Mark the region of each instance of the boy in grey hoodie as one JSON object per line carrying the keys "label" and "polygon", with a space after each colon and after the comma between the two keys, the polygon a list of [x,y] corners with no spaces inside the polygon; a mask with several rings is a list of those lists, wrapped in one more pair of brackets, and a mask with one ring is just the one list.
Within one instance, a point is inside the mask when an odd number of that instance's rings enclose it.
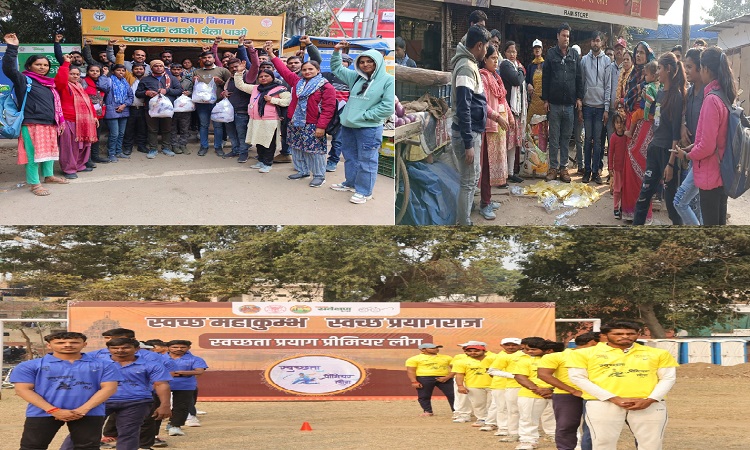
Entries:
{"label": "boy in grey hoodie", "polygon": [[591,38],[591,49],[588,54],[583,57],[581,61],[584,91],[583,106],[583,115],[585,132],[584,151],[584,173],[582,182],[587,183],[592,180],[599,184],[603,184],[599,174],[602,149],[602,142],[600,138],[603,126],[607,124],[611,98],[611,77],[610,60],[603,51],[603,33],[599,31],[594,31]]}

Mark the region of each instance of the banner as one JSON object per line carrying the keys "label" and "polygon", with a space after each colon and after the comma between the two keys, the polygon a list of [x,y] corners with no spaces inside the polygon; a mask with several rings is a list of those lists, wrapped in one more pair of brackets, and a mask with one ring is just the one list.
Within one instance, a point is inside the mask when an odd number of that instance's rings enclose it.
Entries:
{"label": "banner", "polygon": [[104,343],[101,332],[118,327],[133,329],[139,340],[158,339],[186,339],[193,343],[191,351],[207,361],[210,369],[199,378],[199,392],[202,400],[227,401],[268,400],[347,400],[413,398],[414,392],[407,381],[404,363],[406,359],[419,353],[418,345],[424,343],[443,345],[442,353],[453,356],[462,352],[458,345],[471,339],[487,342],[489,350],[499,351],[501,338],[536,336],[554,339],[555,303],[280,303],[272,302],[238,303],[102,302],[69,302],[69,330],[87,334],[90,349],[102,348]]}
{"label": "banner", "polygon": [[263,43],[268,40],[273,41],[277,49],[282,41],[284,31],[285,15],[271,16],[224,15],[128,11],[95,10],[81,9],[81,24],[83,37],[92,39],[94,44],[107,44],[107,40],[114,39],[130,44],[146,46],[185,47],[196,47],[213,44],[215,37],[223,37],[225,46],[237,46],[237,37],[245,35],[247,40],[252,40],[257,48],[261,48]]}
{"label": "banner", "polygon": [[619,24],[632,27],[651,29],[657,29],[658,25],[659,5],[659,0],[491,0],[491,5],[527,11],[531,11],[560,16],[564,18],[589,20],[598,22]]}

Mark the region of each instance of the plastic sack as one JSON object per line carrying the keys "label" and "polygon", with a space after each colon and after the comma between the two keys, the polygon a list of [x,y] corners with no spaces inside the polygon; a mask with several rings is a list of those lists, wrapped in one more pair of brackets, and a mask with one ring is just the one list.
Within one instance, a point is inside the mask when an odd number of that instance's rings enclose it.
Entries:
{"label": "plastic sack", "polygon": [[190,112],[195,111],[195,105],[191,98],[183,94],[175,100],[174,105],[174,112]]}
{"label": "plastic sack", "polygon": [[211,115],[211,120],[216,122],[223,123],[228,123],[234,121],[234,110],[229,100],[225,98],[216,104],[212,110]]}
{"label": "plastic sack", "polygon": [[149,116],[153,118],[172,118],[174,113],[174,108],[171,101],[168,98],[161,94],[152,97],[149,102]]}
{"label": "plastic sack", "polygon": [[196,81],[193,88],[192,99],[193,103],[215,103],[217,100],[216,89],[216,85],[213,79],[208,83],[206,83],[200,80]]}
{"label": "plastic sack", "polygon": [[521,175],[525,177],[545,177],[549,168],[547,154],[540,149],[536,144],[532,136],[530,127],[527,127],[526,132],[526,136],[523,143],[524,147],[525,160],[521,168]]}

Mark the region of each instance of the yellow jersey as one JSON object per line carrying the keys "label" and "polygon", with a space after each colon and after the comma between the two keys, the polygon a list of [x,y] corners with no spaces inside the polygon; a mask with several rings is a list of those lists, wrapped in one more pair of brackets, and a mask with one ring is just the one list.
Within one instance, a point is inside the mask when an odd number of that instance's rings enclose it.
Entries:
{"label": "yellow jersey", "polygon": [[[530,358],[530,356],[519,350],[515,353],[511,355],[507,364],[504,368],[502,367],[496,367],[507,372],[514,373],[513,371],[516,364],[523,359]],[[517,388],[521,388],[521,385],[514,379],[507,379],[506,384],[506,389]]]}
{"label": "yellow jersey", "polygon": [[[577,390],[581,389],[571,382],[568,374],[568,370],[566,366],[568,357],[573,350],[569,348],[561,352],[557,352],[544,355],[538,365],[538,368],[554,369],[554,377],[563,383]],[[570,394],[569,392],[555,387],[554,390],[554,394]]]}
{"label": "yellow jersey", "polygon": [[[513,366],[511,372],[515,375],[524,375],[528,377],[531,382],[541,388],[551,388],[552,386],[538,378],[537,372],[538,366],[543,356],[527,356],[529,357],[519,359]],[[518,395],[519,397],[538,398],[543,398],[522,385]]]}
{"label": "yellow jersey", "polygon": [[442,355],[438,354],[434,355],[426,354],[419,354],[406,360],[405,365],[407,367],[416,367],[416,376],[436,376],[440,377],[448,375],[451,370],[451,362],[453,358],[447,355]]}
{"label": "yellow jersey", "polygon": [[[512,359],[520,353],[522,354],[522,352],[518,351],[510,355],[509,353],[503,352],[498,353],[490,367],[507,372],[507,369]],[[492,389],[506,389],[508,382],[512,381],[510,379],[498,376],[492,376],[492,381],[490,387]]]}
{"label": "yellow jersey", "polygon": [[457,362],[454,361],[453,372],[457,373],[464,374],[464,385],[469,388],[489,388],[492,380],[492,378],[487,372],[487,368],[489,368],[495,358],[490,356],[485,356],[485,358],[480,361],[476,359],[469,357],[462,359]]}
{"label": "yellow jersey", "polygon": [[[657,370],[661,368],[677,367],[678,364],[669,352],[635,343],[627,353],[620,349],[611,347],[605,343],[599,343],[595,346],[570,352],[566,365],[569,368],[582,368],[587,370],[589,380],[600,387],[619,397],[634,398],[647,398],[658,382]],[[589,400],[596,398],[584,392],[583,398]]]}

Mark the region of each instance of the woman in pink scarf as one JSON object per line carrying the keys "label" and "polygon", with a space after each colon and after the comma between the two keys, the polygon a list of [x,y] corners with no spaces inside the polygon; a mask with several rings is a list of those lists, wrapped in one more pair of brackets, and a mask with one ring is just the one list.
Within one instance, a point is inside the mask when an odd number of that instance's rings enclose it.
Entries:
{"label": "woman in pink scarf", "polygon": [[27,79],[31,81],[31,87],[26,101],[23,124],[18,141],[18,163],[26,166],[26,181],[35,195],[42,196],[49,195],[49,191],[41,184],[39,173],[40,166],[45,183],[67,184],[68,180],[53,175],[53,162],[59,159],[58,138],[62,131],[64,120],[59,96],[54,87],[54,80],[47,77],[50,67],[49,59],[41,55],[33,55],[26,62],[24,72],[20,73],[17,68],[19,40],[13,32],[4,36],[7,46],[6,53],[2,61],[2,71],[13,83],[16,97],[19,104],[23,101],[27,88]]}

